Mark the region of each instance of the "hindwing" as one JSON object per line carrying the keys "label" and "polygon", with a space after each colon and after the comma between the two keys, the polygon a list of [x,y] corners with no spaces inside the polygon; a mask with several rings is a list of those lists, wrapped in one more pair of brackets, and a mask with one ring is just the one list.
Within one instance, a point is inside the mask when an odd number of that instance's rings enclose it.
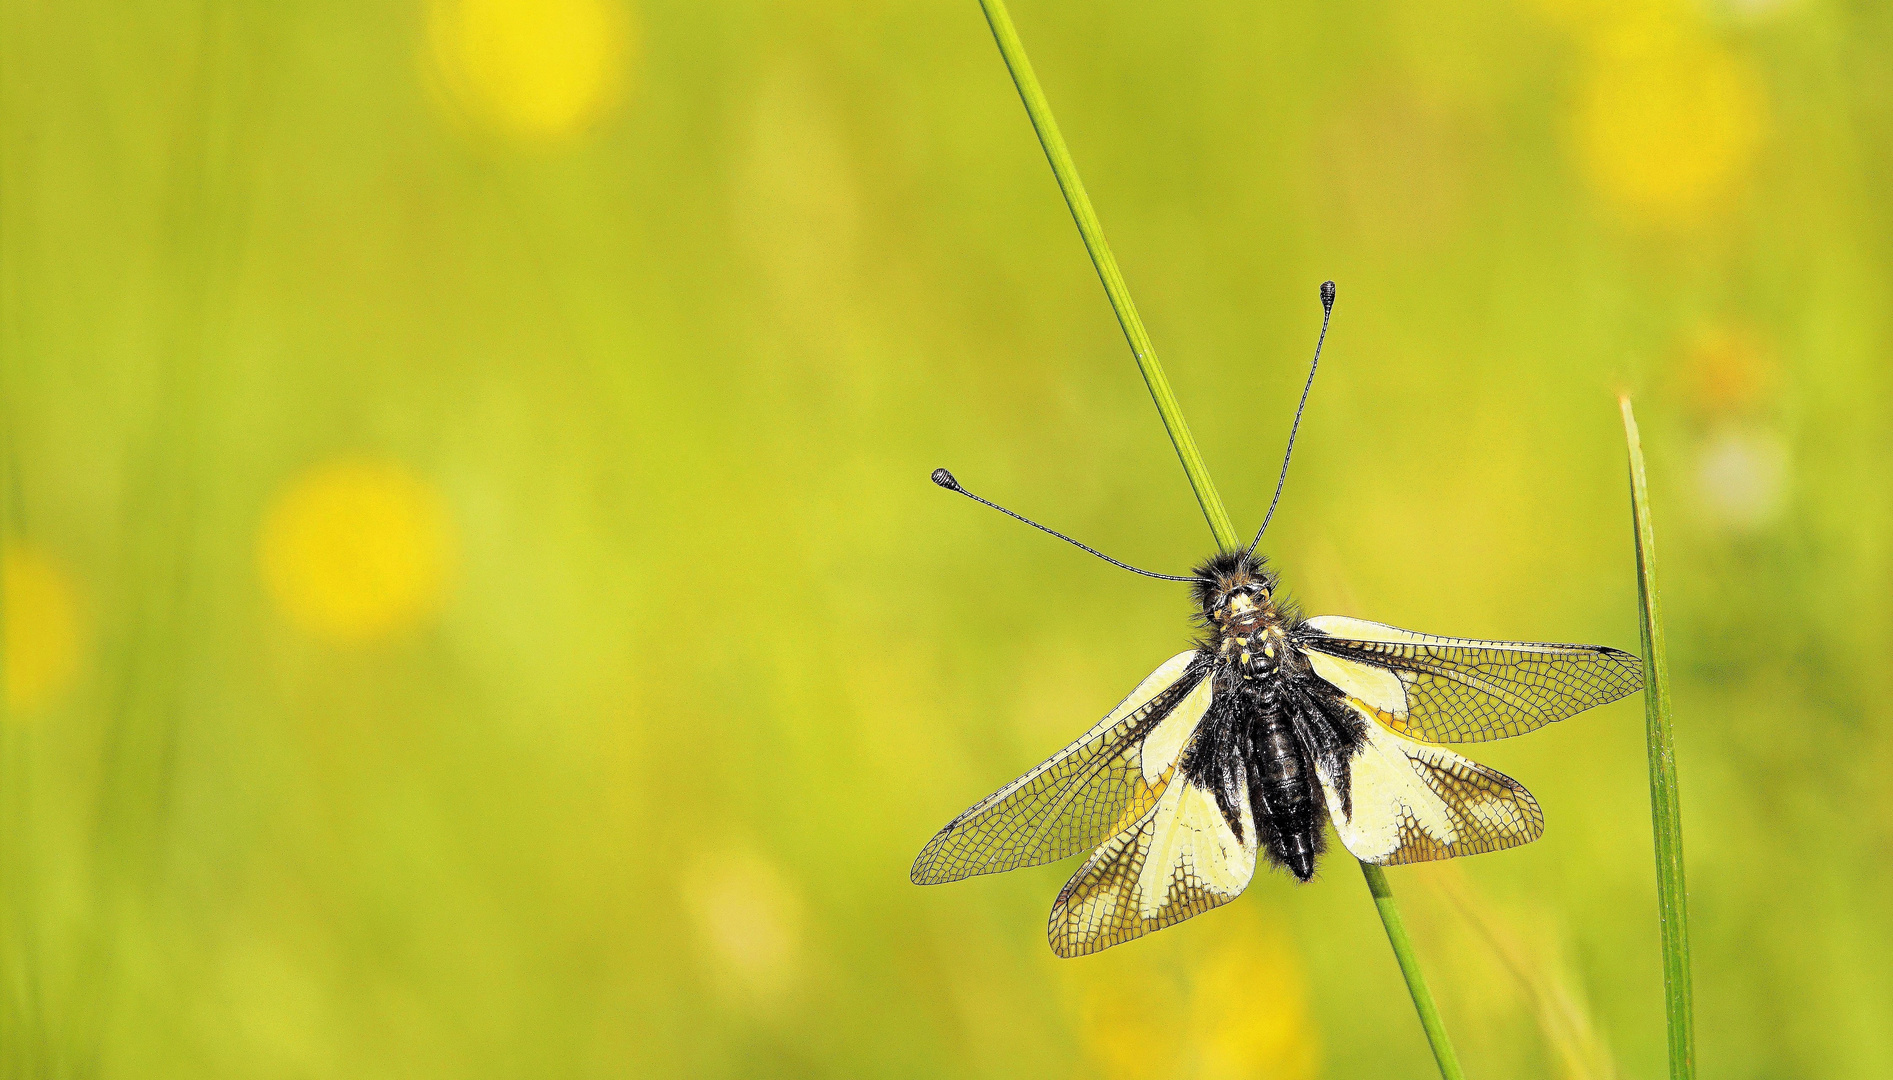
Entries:
{"label": "hindwing", "polygon": [[1243,891],[1254,873],[1258,839],[1244,783],[1237,803],[1242,836],[1236,835],[1211,791],[1181,776],[1165,776],[1161,794],[1139,820],[1106,841],[1065,885],[1052,909],[1047,932],[1053,951],[1063,958],[1089,954],[1161,929],[1228,902]]}
{"label": "hindwing", "polygon": [[1317,760],[1316,769],[1333,825],[1344,846],[1361,861],[1389,865],[1435,860],[1503,849],[1536,840],[1543,831],[1543,813],[1531,794],[1514,779],[1442,748],[1405,738],[1373,720],[1371,707],[1351,697],[1346,703],[1365,718],[1363,740],[1341,776],[1325,761]]}

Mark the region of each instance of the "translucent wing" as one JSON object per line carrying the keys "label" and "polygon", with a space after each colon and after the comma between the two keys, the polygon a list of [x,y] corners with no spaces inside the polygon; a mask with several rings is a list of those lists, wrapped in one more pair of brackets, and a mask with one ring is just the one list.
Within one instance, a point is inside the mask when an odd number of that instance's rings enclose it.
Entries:
{"label": "translucent wing", "polygon": [[1054,861],[1094,847],[1154,807],[1169,768],[1209,705],[1211,686],[1194,650],[1173,657],[1149,676],[1120,705],[1077,741],[954,819],[930,840],[915,861],[910,876],[915,884],[933,884]]}
{"label": "translucent wing", "polygon": [[1353,618],[1325,616],[1305,621],[1294,638],[1319,676],[1369,707],[1369,711],[1394,731],[1422,741],[1441,743],[1481,742],[1521,734],[1634,692],[1642,686],[1640,659],[1630,653],[1599,646],[1502,642],[1426,635]]}
{"label": "translucent wing", "polygon": [[[1336,833],[1350,852],[1363,861],[1385,865],[1404,864],[1498,850],[1530,842],[1543,834],[1543,812],[1527,790],[1511,778],[1442,748],[1406,739],[1370,719],[1365,725],[1367,739],[1348,765],[1345,790],[1324,762],[1316,765]],[[1348,704],[1365,714],[1371,710],[1353,698]]]}
{"label": "translucent wing", "polygon": [[1211,792],[1187,780],[1165,777],[1161,793],[1138,821],[1106,841],[1068,882],[1053,906],[1047,929],[1053,952],[1067,958],[1096,952],[1176,923],[1220,905],[1240,894],[1252,877],[1256,859],[1256,834],[1245,783],[1237,799],[1243,836],[1235,835]]}

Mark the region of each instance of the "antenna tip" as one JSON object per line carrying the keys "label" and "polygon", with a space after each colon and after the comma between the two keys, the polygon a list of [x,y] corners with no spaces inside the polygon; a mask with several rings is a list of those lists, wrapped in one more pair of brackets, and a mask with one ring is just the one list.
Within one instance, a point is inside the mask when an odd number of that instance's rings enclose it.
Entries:
{"label": "antenna tip", "polygon": [[1334,282],[1330,280],[1323,283],[1320,287],[1320,296],[1325,312],[1331,312],[1336,297],[1336,287]]}
{"label": "antenna tip", "polygon": [[931,475],[932,481],[940,487],[956,491],[961,490],[957,481],[946,468],[936,468]]}

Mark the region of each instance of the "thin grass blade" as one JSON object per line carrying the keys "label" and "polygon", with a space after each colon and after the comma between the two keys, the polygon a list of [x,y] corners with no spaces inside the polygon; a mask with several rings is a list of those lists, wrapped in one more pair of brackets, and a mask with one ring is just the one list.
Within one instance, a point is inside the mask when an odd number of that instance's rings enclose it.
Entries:
{"label": "thin grass blade", "polygon": [[1669,1074],[1672,1080],[1694,1080],[1693,1000],[1680,810],[1667,662],[1656,575],[1656,549],[1650,512],[1644,460],[1631,402],[1627,396],[1620,399],[1628,448],[1640,610],[1647,740],[1665,994]]}
{"label": "thin grass blade", "polygon": [[1003,0],[979,0],[990,27],[1084,243],[1214,537],[1221,550],[1235,550],[1241,543],[1204,463],[1132,299],[1081,179]]}
{"label": "thin grass blade", "polygon": [[[1211,480],[1120,271],[1003,0],[979,0],[996,41],[1077,226],[1218,546],[1225,551],[1236,550],[1242,543]],[[1444,1080],[1464,1079],[1401,919],[1385,874],[1378,865],[1360,864]]]}
{"label": "thin grass blade", "polygon": [[1421,970],[1383,869],[1377,865],[1361,862],[1361,868],[1414,1003],[1443,1080],[1464,1080],[1464,1075]]}

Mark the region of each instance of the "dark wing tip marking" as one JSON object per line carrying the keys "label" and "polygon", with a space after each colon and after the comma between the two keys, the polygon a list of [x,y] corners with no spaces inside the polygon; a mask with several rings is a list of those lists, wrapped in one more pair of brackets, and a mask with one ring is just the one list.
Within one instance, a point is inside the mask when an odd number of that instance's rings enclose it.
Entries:
{"label": "dark wing tip marking", "polygon": [[1311,628],[1296,641],[1301,647],[1396,673],[1406,688],[1410,716],[1403,734],[1424,741],[1440,743],[1478,742],[1518,735],[1634,693],[1643,686],[1641,661],[1636,655],[1605,646],[1555,643],[1489,641],[1413,634],[1413,640],[1338,637]]}
{"label": "dark wing tip marking", "polygon": [[1642,689],[1644,685],[1642,661],[1638,655],[1610,647],[1593,646],[1600,657],[1609,661],[1620,670],[1624,680],[1623,688],[1613,696],[1606,698],[1606,702],[1616,700]]}

